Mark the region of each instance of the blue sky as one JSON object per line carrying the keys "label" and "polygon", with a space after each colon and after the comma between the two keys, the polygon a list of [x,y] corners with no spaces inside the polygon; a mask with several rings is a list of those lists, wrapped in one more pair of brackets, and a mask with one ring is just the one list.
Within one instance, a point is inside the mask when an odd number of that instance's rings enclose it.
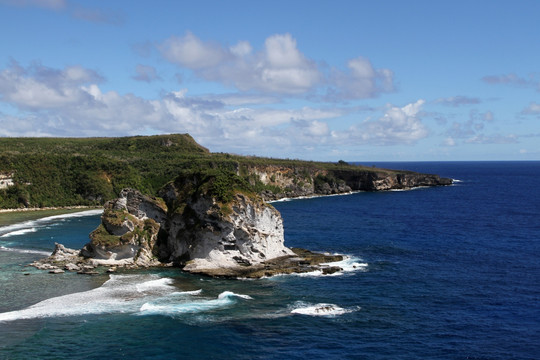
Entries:
{"label": "blue sky", "polygon": [[540,1],[188,1],[148,1],[0,0],[0,136],[117,136],[188,133],[212,151],[242,154],[315,160],[382,161],[511,160],[540,160]]}

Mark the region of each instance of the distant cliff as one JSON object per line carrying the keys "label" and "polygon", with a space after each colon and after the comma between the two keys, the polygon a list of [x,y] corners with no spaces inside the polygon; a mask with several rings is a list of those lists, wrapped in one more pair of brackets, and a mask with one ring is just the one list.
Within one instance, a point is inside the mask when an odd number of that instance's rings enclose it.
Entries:
{"label": "distant cliff", "polygon": [[248,166],[239,173],[248,173],[247,178],[253,186],[258,182],[262,183],[266,188],[259,193],[266,200],[277,200],[283,198],[292,198],[305,196],[339,194],[354,191],[369,191],[402,190],[411,189],[417,187],[442,186],[452,184],[452,179],[442,178],[438,175],[417,173],[409,171],[389,170],[384,169],[349,166],[330,168],[322,168],[315,166],[289,166],[268,165],[264,166]]}

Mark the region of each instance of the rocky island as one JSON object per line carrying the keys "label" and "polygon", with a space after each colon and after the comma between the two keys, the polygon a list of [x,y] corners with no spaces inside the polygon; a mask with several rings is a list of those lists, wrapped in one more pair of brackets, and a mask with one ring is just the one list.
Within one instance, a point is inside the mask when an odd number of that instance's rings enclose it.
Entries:
{"label": "rocky island", "polygon": [[104,206],[101,224],[90,235],[90,241],[80,250],[67,249],[59,244],[49,258],[35,262],[34,266],[57,273],[67,270],[93,274],[96,266],[122,267],[177,266],[187,272],[226,277],[260,277],[283,273],[320,271],[327,274],[341,270],[331,263],[344,259],[338,255],[319,254],[301,249],[289,249],[284,244],[283,224],[280,213],[268,202],[280,199],[350,193],[356,191],[380,191],[430,186],[450,185],[452,180],[433,175],[363,166],[344,162],[332,163],[250,157],[208,152],[188,135],[173,134],[147,137],[68,139],[18,138],[4,139],[0,144],[0,175],[4,178],[0,192],[0,208],[40,208],[50,206]]}

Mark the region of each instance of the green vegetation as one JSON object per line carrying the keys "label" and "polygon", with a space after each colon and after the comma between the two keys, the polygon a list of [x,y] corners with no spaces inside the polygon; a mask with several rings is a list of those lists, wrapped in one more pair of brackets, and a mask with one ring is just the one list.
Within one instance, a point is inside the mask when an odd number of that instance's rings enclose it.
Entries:
{"label": "green vegetation", "polygon": [[135,188],[146,194],[155,196],[164,185],[179,176],[207,176],[203,190],[214,195],[223,202],[230,201],[232,189],[257,193],[267,189],[275,193],[284,190],[275,184],[265,184],[256,176],[250,173],[249,169],[272,166],[300,169],[290,176],[298,176],[297,185],[312,181],[304,176],[319,171],[384,171],[378,169],[349,165],[343,161],[338,164],[296,160],[247,157],[221,153],[211,153],[205,148],[196,143],[192,137],[186,134],[113,138],[0,138],[0,175],[12,174],[15,185],[0,190],[0,208],[43,207],[86,205],[101,205],[117,196],[121,189],[128,187]]}
{"label": "green vegetation", "polygon": [[108,233],[103,224],[100,224],[97,229],[90,233],[91,240],[94,245],[103,246],[107,247],[119,245],[121,242],[119,236],[112,235]]}

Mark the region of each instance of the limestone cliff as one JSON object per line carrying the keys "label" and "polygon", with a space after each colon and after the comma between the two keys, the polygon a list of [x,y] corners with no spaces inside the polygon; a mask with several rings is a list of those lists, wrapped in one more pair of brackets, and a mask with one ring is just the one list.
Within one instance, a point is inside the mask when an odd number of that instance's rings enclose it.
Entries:
{"label": "limestone cliff", "polygon": [[218,269],[231,269],[259,264],[267,260],[295,254],[284,246],[283,223],[279,212],[271,206],[240,192],[236,192],[228,203],[223,203],[211,195],[198,196],[182,199],[181,191],[172,184],[164,190],[163,195],[168,204],[182,203],[182,205],[170,214],[166,225],[167,233],[166,246],[160,249],[160,257],[165,261],[171,261],[179,265],[184,266],[184,270],[192,272],[211,272],[215,274]]}
{"label": "limestone cliff", "polygon": [[344,166],[341,170],[339,167],[328,169],[318,166],[309,167],[303,166],[263,165],[252,165],[237,170],[239,174],[244,173],[252,185],[262,184],[266,188],[259,194],[266,200],[276,200],[288,197],[292,198],[303,196],[325,195],[347,193],[353,191],[380,191],[401,189],[405,190],[417,187],[451,185],[453,180],[432,174],[424,174],[408,171],[390,170],[375,168]]}

